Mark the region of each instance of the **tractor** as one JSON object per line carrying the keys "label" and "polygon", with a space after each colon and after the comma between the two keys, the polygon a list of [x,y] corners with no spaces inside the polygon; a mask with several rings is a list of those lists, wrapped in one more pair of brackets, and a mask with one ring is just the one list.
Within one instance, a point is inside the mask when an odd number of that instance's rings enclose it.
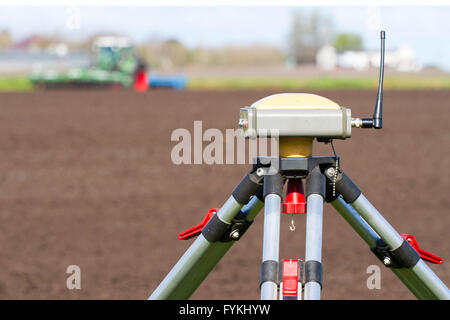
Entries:
{"label": "tractor", "polygon": [[150,80],[145,63],[137,57],[133,46],[128,38],[119,36],[102,36],[95,39],[92,46],[93,60],[91,66],[83,68],[72,68],[63,72],[57,72],[49,70],[39,73],[34,73],[29,77],[36,87],[41,88],[92,87],[123,87],[127,88],[132,87],[137,91],[143,91],[148,90],[149,86],[174,88],[179,90],[184,88],[186,83],[184,77],[180,76],[154,76],[155,79]]}

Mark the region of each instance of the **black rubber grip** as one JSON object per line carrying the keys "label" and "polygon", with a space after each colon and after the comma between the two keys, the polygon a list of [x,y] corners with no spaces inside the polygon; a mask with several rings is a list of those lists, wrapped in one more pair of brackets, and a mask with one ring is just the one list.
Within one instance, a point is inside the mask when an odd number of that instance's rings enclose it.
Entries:
{"label": "black rubber grip", "polygon": [[254,195],[255,195],[262,184],[262,176],[261,178],[256,175],[256,173],[252,173],[246,175],[234,189],[232,192],[232,195],[237,202],[241,204],[247,204]]}
{"label": "black rubber grip", "polygon": [[264,202],[264,196],[263,189],[265,188],[261,187],[260,187],[256,193],[255,196],[262,202]]}
{"label": "black rubber grip", "polygon": [[265,175],[264,180],[264,188],[263,192],[264,198],[268,195],[271,194],[275,194],[281,197],[283,193],[284,179],[280,173],[275,173],[277,174],[269,175]]}
{"label": "black rubber grip", "polygon": [[306,195],[307,197],[312,194],[318,194],[325,198],[326,186],[326,179],[324,175],[320,171],[319,167],[315,167],[311,172],[308,177],[306,184]]}
{"label": "black rubber grip", "polygon": [[346,174],[342,172],[338,176],[336,183],[336,192],[342,196],[344,200],[348,203],[352,203],[361,195],[361,191],[358,187]]}
{"label": "black rubber grip", "polygon": [[305,283],[312,282],[314,282],[313,281],[318,283],[322,286],[322,263],[314,260],[310,260],[305,262]]}
{"label": "black rubber grip", "polygon": [[277,284],[279,283],[279,275],[278,262],[273,260],[267,260],[262,263],[261,267],[260,280],[260,286],[265,282],[269,281],[273,282]]}
{"label": "black rubber grip", "polygon": [[414,248],[404,239],[402,243],[397,249],[393,250],[389,250],[388,246],[384,242],[380,240],[376,247],[370,249],[384,265],[384,261],[385,257],[390,259],[390,263],[386,266],[390,268],[411,268],[415,266],[420,259],[420,256]]}
{"label": "black rubber grip", "polygon": [[406,268],[411,268],[415,266],[420,259],[420,256],[418,252],[405,240],[403,240],[402,245],[396,249],[391,251],[390,250],[390,255],[399,266],[399,267]]}
{"label": "black rubber grip", "polygon": [[230,225],[230,224],[226,223],[221,220],[220,219],[216,213],[204,227],[201,232],[204,237],[210,242],[214,243],[220,241],[224,236],[228,229]]}

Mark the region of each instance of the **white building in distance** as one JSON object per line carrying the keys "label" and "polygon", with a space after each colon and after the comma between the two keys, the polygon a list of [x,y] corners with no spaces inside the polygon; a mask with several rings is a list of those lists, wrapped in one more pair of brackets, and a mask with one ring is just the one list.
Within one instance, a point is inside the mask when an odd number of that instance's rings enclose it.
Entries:
{"label": "white building in distance", "polygon": [[[380,63],[380,51],[348,51],[338,52],[333,46],[328,45],[321,48],[316,55],[316,65],[320,68],[327,71],[331,71],[337,68],[341,68],[352,69],[360,71],[364,71],[370,68],[378,68]],[[417,61],[414,51],[407,45],[401,45],[398,49],[390,51],[386,51],[385,58],[385,66],[401,72],[414,72],[419,71],[423,68]]]}

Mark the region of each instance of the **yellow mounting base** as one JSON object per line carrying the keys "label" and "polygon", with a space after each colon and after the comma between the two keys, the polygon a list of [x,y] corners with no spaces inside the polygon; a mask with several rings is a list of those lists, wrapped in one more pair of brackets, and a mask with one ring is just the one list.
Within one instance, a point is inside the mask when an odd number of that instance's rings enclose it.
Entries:
{"label": "yellow mounting base", "polygon": [[297,137],[279,137],[279,157],[295,158],[312,157],[312,152],[313,138]]}

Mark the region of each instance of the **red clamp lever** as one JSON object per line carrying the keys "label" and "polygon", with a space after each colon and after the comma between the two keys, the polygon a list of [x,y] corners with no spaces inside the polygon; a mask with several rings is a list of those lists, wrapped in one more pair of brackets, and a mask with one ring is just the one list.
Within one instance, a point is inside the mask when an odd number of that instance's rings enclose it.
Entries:
{"label": "red clamp lever", "polygon": [[178,239],[181,240],[186,240],[191,238],[200,234],[205,225],[206,225],[216,212],[220,211],[219,210],[218,208],[210,208],[207,213],[204,219],[201,223],[194,226],[178,234]]}
{"label": "red clamp lever", "polygon": [[282,270],[282,283],[283,285],[282,290],[283,300],[297,299],[298,294],[299,270],[299,259],[283,259]]}
{"label": "red clamp lever", "polygon": [[421,258],[435,264],[442,264],[444,260],[440,257],[426,251],[420,248],[417,241],[413,235],[409,234],[401,234],[401,235],[419,254]]}

